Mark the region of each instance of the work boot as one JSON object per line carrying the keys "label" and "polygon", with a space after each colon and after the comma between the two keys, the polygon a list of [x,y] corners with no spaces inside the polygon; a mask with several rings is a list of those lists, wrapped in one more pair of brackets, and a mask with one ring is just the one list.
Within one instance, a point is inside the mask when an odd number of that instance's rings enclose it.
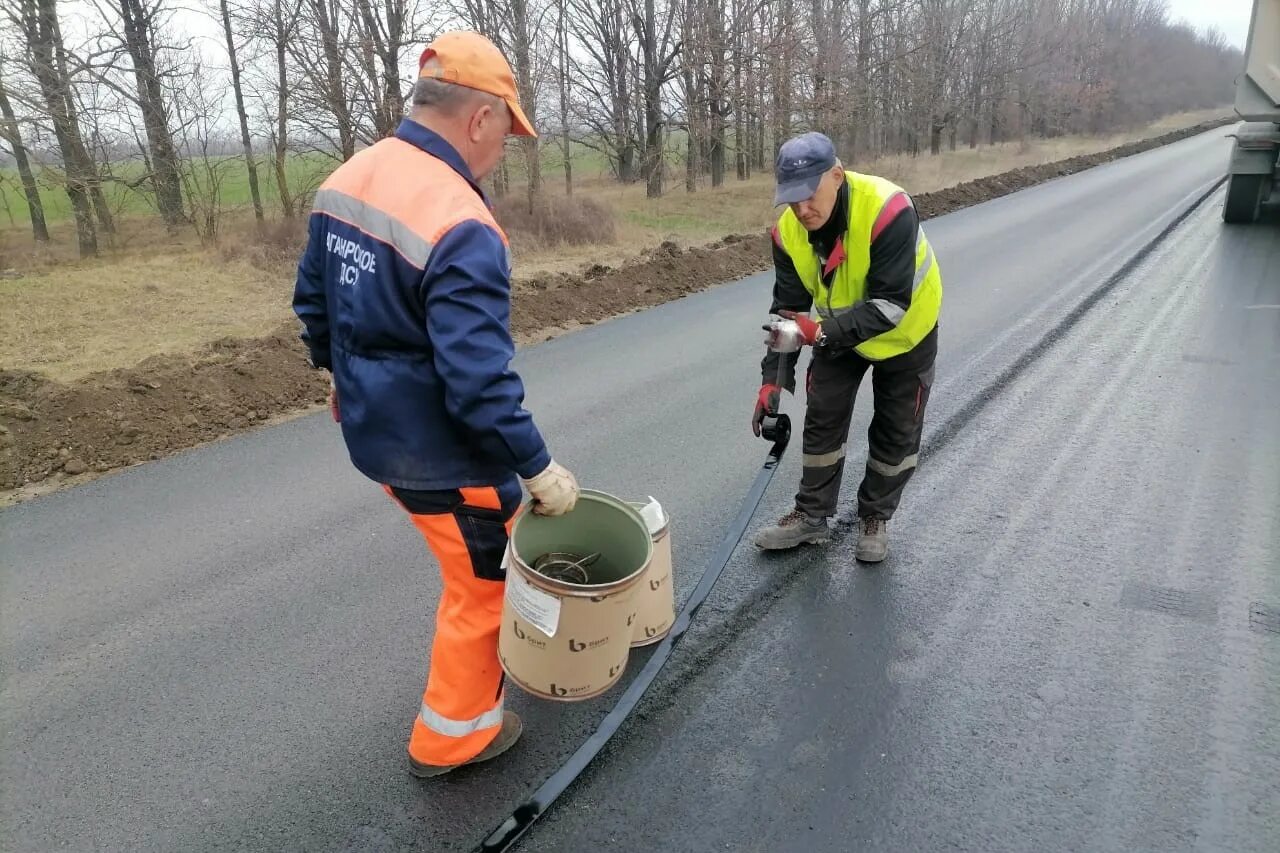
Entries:
{"label": "work boot", "polygon": [[757,533],[755,540],[757,547],[766,550],[785,550],[809,543],[817,544],[829,541],[829,529],[825,518],[812,518],[798,510],[793,510],[781,518],[777,524],[766,528]]}
{"label": "work boot", "polygon": [[479,763],[493,758],[508,750],[518,739],[522,732],[522,722],[516,713],[508,710],[503,713],[503,721],[499,732],[486,748],[474,757],[460,764],[446,766],[425,764],[409,756],[409,769],[412,774],[420,778],[428,778],[442,775],[464,765]]}
{"label": "work boot", "polygon": [[857,546],[856,553],[857,560],[865,562],[880,562],[887,556],[888,547],[887,524],[886,520],[875,518],[862,518],[862,529]]}

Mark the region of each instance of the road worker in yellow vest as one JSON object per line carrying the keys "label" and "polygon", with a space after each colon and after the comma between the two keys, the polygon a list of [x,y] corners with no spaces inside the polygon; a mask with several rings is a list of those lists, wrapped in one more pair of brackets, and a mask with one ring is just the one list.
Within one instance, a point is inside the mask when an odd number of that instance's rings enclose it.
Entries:
{"label": "road worker in yellow vest", "polygon": [[[887,525],[917,464],[925,410],[933,382],[942,287],[940,267],[907,192],[885,179],[845,170],[829,137],[812,131],[787,140],[780,148],[775,167],[775,205],[786,205],[771,233],[775,277],[771,313],[795,321],[812,353],[808,369],[801,480],[794,509],[756,535],[756,546],[770,551],[829,541],[828,519],[836,514],[855,395],[867,371],[871,371],[873,404],[864,474],[857,496],[859,526],[856,559],[866,562],[881,562],[888,553]],[[758,436],[765,414],[776,414],[782,389],[795,393],[795,370],[799,352],[779,353],[769,349],[762,362],[762,382],[752,422]]]}

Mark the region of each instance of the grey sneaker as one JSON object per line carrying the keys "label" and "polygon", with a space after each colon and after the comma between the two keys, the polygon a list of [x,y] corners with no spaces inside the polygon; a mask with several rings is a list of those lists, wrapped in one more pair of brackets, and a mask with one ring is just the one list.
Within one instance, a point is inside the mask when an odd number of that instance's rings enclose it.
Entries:
{"label": "grey sneaker", "polygon": [[409,770],[415,777],[426,778],[440,776],[466,764],[475,764],[491,759],[508,750],[518,739],[522,732],[522,722],[516,713],[504,710],[503,721],[499,732],[491,743],[476,756],[461,764],[444,766],[425,764],[417,761],[410,755],[409,760]]}
{"label": "grey sneaker", "polygon": [[754,541],[757,547],[766,550],[786,550],[810,543],[815,544],[823,543],[829,541],[829,529],[825,518],[811,518],[799,510],[793,510],[781,518],[777,524],[766,528],[757,533]]}
{"label": "grey sneaker", "polygon": [[857,546],[856,553],[857,560],[865,562],[878,562],[884,560],[887,555],[888,547],[887,522],[881,519],[871,518],[862,518],[862,529]]}

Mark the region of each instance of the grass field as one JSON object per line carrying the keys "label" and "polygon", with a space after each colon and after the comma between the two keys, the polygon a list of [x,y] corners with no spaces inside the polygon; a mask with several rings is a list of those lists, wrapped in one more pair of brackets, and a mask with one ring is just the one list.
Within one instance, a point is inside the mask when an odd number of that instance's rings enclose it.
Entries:
{"label": "grass field", "polygon": [[[121,182],[109,181],[103,185],[109,208],[119,217],[154,215],[154,207],[146,193],[128,188],[124,182],[132,181],[142,174],[143,166],[138,160],[112,163],[112,176]],[[338,164],[337,160],[318,154],[297,154],[286,159],[286,171],[291,191],[296,193],[306,188],[313,188]],[[28,206],[15,169],[0,169],[0,220],[5,228],[26,227],[28,219]],[[215,160],[215,166],[221,177],[221,194],[223,202],[229,208],[249,207],[251,203],[247,171],[243,167],[243,158],[226,157]],[[46,168],[37,178],[46,219],[52,226],[65,222],[72,216],[69,200],[60,183],[61,172],[53,168]],[[265,204],[278,207],[279,197],[270,162],[259,161],[259,181]]]}
{"label": "grass field", "polygon": [[[110,178],[103,187],[111,211],[121,217],[153,215],[154,207],[146,193],[126,186],[143,173],[143,164],[137,160],[112,163]],[[251,209],[251,195],[247,171],[242,156],[211,157],[212,168],[219,176],[220,202],[229,210]],[[309,195],[339,163],[339,159],[318,153],[291,154],[286,161],[287,182],[292,196]],[[0,229],[26,228],[29,220],[28,205],[15,168],[0,168]],[[58,168],[45,166],[36,177],[47,222],[55,225],[71,220],[71,205],[61,183],[62,174]],[[602,153],[582,145],[572,147],[572,165],[579,178],[598,181],[607,178],[608,166]],[[257,152],[259,186],[264,206],[270,209],[279,207],[279,194],[272,161],[265,159],[262,152]],[[544,146],[542,159],[550,181],[563,184],[562,169],[563,157],[557,143]],[[513,181],[525,181],[522,157],[513,147],[507,158]],[[203,187],[207,177],[202,173],[197,176]]]}
{"label": "grass field", "polygon": [[[114,194],[123,212],[120,233],[99,259],[75,260],[74,230],[54,192],[48,193],[52,211],[64,212],[53,223],[56,244],[49,250],[35,248],[23,213],[15,211],[13,225],[0,218],[0,271],[12,269],[17,277],[0,279],[0,367],[32,369],[64,381],[96,371],[132,365],[153,354],[185,351],[224,336],[249,337],[269,334],[290,319],[294,264],[301,245],[298,229],[277,229],[267,241],[253,233],[247,188],[238,160],[230,159],[225,189],[231,209],[219,246],[205,247],[187,230],[168,235],[141,200]],[[666,196],[648,200],[643,185],[620,186],[608,180],[597,154],[575,164],[575,197],[590,197],[613,215],[615,238],[609,243],[548,246],[519,233],[512,234],[517,279],[543,272],[575,271],[590,263],[617,265],[666,239],[687,246],[766,228],[773,221],[772,179],[764,173],[740,183],[731,174],[723,187],[686,193],[681,169],[673,170]],[[1131,132],[1101,137],[1074,137],[960,150],[935,157],[893,157],[850,165],[862,171],[884,175],[918,194],[1015,168],[1102,150],[1228,114],[1226,109],[1174,116]],[[299,184],[318,181],[334,164],[300,156],[289,163]],[[563,172],[548,170],[543,174],[548,194],[563,195]],[[14,207],[13,188],[6,188],[7,203]]]}

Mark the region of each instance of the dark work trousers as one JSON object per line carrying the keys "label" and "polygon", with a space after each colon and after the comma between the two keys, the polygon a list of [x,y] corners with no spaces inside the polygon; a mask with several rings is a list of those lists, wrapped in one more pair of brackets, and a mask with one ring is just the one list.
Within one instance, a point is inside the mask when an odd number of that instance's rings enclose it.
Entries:
{"label": "dark work trousers", "polygon": [[803,438],[803,471],[795,507],[813,518],[835,516],[844,469],[847,439],[857,391],[868,369],[872,371],[874,411],[868,431],[868,451],[865,472],[858,494],[860,518],[890,519],[916,466],[921,439],[924,413],[933,381],[938,331],[937,326],[909,352],[878,362],[869,361],[850,349],[832,352],[816,347],[810,363],[807,384],[807,405]]}

